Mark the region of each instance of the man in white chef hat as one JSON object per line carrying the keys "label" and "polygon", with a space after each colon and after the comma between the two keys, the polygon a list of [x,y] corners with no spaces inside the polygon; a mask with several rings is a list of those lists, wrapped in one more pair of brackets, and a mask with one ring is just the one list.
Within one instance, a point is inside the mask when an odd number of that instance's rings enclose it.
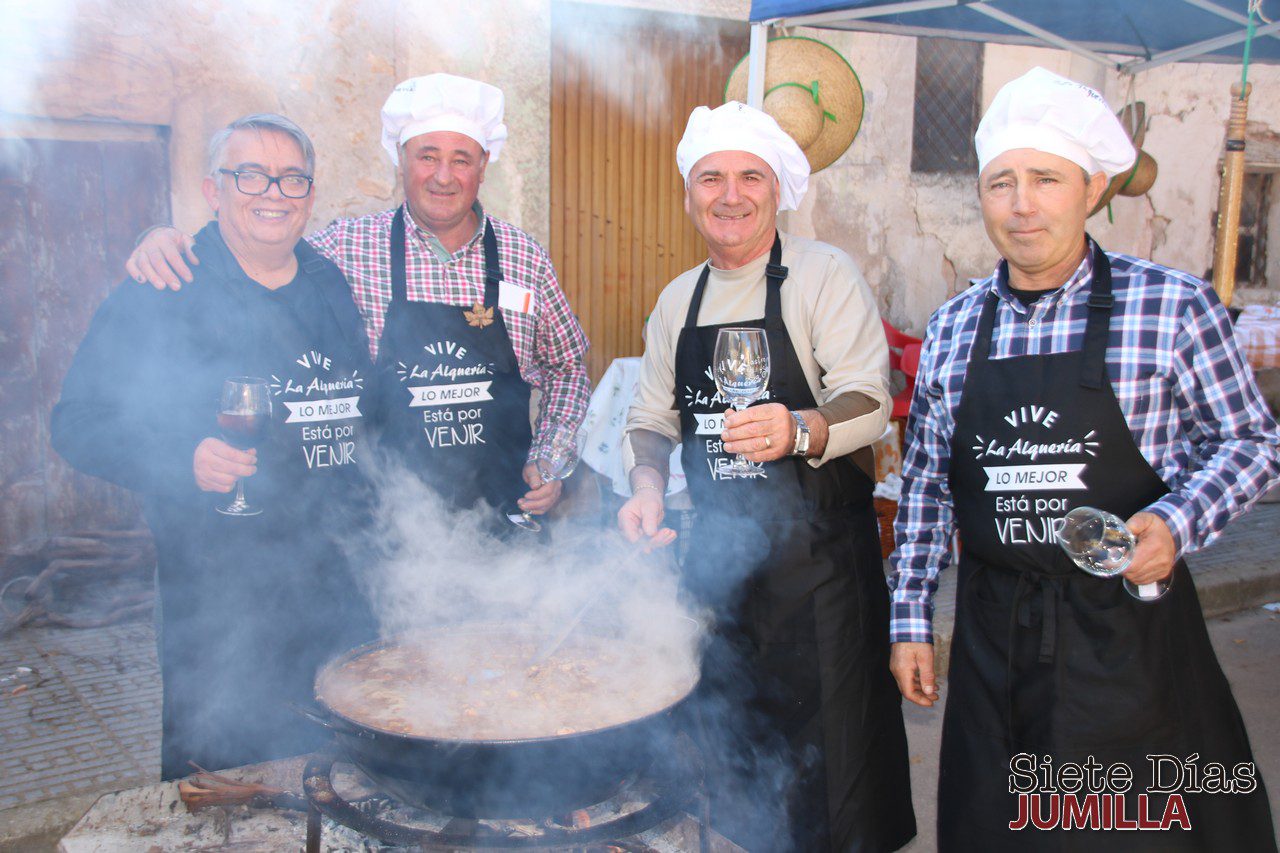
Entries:
{"label": "man in white chef hat", "polygon": [[[1037,67],[1001,89],[977,129],[978,193],[987,233],[1002,257],[992,276],[941,306],[929,323],[909,422],[892,569],[892,669],[904,697],[927,707],[937,701],[931,620],[938,573],[949,564],[953,533],[960,533],[959,584],[941,755],[938,842],[943,850],[1062,849],[1061,831],[1082,849],[1276,850],[1267,800],[1234,699],[1213,652],[1183,555],[1206,544],[1280,477],[1280,437],[1233,337],[1229,318],[1210,286],[1195,276],[1101,248],[1085,231],[1085,221],[1111,177],[1132,166],[1136,152],[1110,108],[1094,90]],[[1125,534],[1117,530],[1108,558],[1133,586],[1078,569],[1058,542],[1068,513],[1087,507],[1109,511],[1137,542],[1128,561],[1112,559]],[[1066,792],[1075,799],[1054,809],[1050,799]]]}
{"label": "man in white chef hat", "polygon": [[[915,832],[900,698],[886,667],[888,608],[872,494],[871,442],[883,432],[891,409],[885,337],[870,289],[852,259],[831,245],[779,232],[776,215],[802,203],[810,168],[799,146],[764,112],[732,102],[693,110],[677,150],[677,164],[686,186],[685,208],[707,245],[709,260],[674,279],[662,292],[649,320],[638,392],[629,414],[623,448],[633,494],[618,515],[625,536],[651,546],[669,544],[675,534],[662,526],[669,453],[679,442],[696,518],[684,570],[684,583],[716,616],[715,638],[704,660],[701,702],[717,828],[751,850],[892,850],[908,842]],[[761,349],[717,355],[717,339],[749,328],[768,343],[768,374],[756,404],[735,413],[717,385],[717,360],[748,366],[744,380],[760,367]],[[742,453],[751,466],[735,470],[733,455]]]}
{"label": "man in white chef hat", "polygon": [[[334,222],[306,239],[344,271],[362,315],[377,368],[371,390],[384,447],[436,489],[452,507],[467,508],[484,500],[520,524],[550,509],[560,497],[561,483],[543,478],[538,462],[552,452],[552,444],[575,432],[585,414],[590,388],[583,359],[588,343],[566,300],[546,251],[527,233],[486,213],[477,196],[488,165],[497,160],[507,138],[502,91],[484,82],[437,72],[397,84],[381,110],[381,143],[400,174],[406,202],[392,210]],[[151,232],[131,257],[127,269],[137,279],[176,289],[191,276],[183,257],[195,263],[189,240],[172,228]],[[530,427],[531,389],[542,391],[536,423]],[[505,531],[511,524],[503,519],[496,529]]]}

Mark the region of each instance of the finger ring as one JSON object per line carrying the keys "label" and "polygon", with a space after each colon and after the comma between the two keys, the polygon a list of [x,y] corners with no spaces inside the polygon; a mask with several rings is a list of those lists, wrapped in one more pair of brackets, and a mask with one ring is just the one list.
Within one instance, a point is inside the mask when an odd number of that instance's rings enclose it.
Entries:
{"label": "finger ring", "polygon": [[767,434],[764,438],[766,450],[771,448],[771,439]]}

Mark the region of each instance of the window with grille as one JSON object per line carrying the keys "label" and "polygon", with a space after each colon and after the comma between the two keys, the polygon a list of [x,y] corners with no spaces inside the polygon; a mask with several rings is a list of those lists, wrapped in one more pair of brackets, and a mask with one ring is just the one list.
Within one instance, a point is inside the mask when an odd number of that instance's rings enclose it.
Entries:
{"label": "window with grille", "polygon": [[977,173],[977,161],[973,146],[973,136],[980,118],[982,85],[982,43],[938,38],[918,38],[917,43],[912,159],[912,171],[927,173]]}
{"label": "window with grille", "polygon": [[1265,288],[1269,285],[1267,265],[1267,245],[1270,228],[1270,215],[1274,197],[1273,188],[1273,175],[1269,173],[1247,172],[1244,176],[1240,209],[1238,250],[1236,272],[1236,288],[1256,287]]}

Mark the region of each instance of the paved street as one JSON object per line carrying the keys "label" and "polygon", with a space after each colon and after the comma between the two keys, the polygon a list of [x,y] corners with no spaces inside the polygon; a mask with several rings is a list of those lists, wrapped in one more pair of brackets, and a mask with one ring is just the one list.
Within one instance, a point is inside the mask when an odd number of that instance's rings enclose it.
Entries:
{"label": "paved street", "polygon": [[105,630],[25,629],[4,643],[0,655],[0,676],[11,680],[0,685],[0,738],[6,746],[0,751],[0,809],[78,793],[146,783],[158,777],[160,683],[155,661],[154,634],[149,625],[136,623]]}

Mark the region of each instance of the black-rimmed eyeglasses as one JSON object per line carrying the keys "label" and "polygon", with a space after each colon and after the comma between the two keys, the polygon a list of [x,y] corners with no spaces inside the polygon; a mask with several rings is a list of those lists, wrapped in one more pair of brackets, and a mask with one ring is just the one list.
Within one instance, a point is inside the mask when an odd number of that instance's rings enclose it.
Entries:
{"label": "black-rimmed eyeglasses", "polygon": [[313,180],[310,176],[298,174],[288,174],[276,177],[254,170],[233,170],[222,168],[217,170],[221,174],[234,176],[234,180],[237,190],[244,194],[258,196],[268,192],[272,184],[277,185],[281,194],[288,198],[299,199],[307,197],[311,191]]}

